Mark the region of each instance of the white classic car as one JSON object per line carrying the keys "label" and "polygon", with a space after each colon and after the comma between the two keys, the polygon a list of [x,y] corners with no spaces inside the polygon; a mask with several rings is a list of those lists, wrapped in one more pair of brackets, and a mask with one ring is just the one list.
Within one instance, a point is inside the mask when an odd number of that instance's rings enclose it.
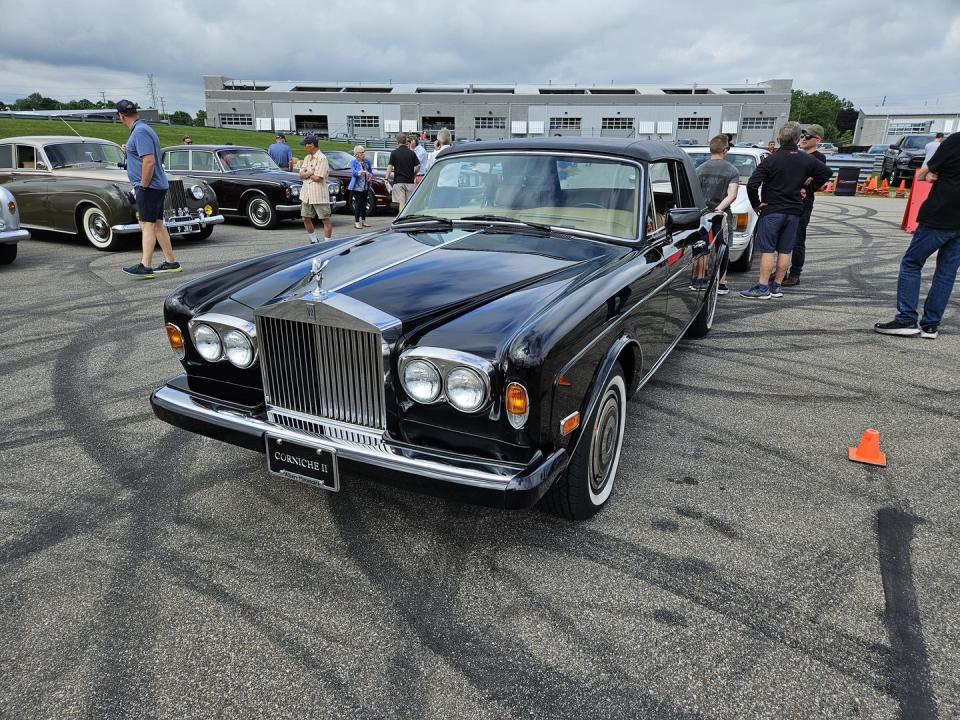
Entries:
{"label": "white classic car", "polygon": [[0,186],[0,265],[12,263],[17,256],[18,242],[30,238],[30,233],[20,227],[19,209],[13,194],[4,188]]}
{"label": "white classic car", "polygon": [[[746,184],[754,170],[769,154],[765,149],[734,147],[728,151],[726,159],[737,168],[740,175],[740,185],[737,198],[731,208],[734,227],[730,244],[730,270],[744,272],[751,270],[754,251],[754,231],[758,217],[750,204],[746,190]],[[681,148],[689,155],[696,167],[710,159],[709,147],[698,146]]]}

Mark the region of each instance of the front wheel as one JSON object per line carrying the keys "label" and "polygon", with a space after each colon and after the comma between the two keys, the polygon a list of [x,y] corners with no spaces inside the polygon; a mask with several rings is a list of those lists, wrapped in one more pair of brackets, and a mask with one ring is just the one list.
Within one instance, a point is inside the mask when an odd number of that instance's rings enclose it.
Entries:
{"label": "front wheel", "polygon": [[583,520],[593,516],[605,505],[611,494],[615,480],[623,443],[626,415],[627,394],[623,370],[619,363],[607,380],[600,400],[594,413],[582,427],[582,435],[568,467],[564,474],[555,481],[543,499],[543,508],[554,514],[573,520]]}
{"label": "front wheel", "polygon": [[106,216],[100,208],[95,206],[89,206],[82,210],[80,221],[80,231],[87,241],[99,250],[108,251],[116,250],[121,244],[121,239],[113,231]]}
{"label": "front wheel", "polygon": [[18,250],[18,245],[14,243],[12,244],[0,244],[0,265],[12,263],[16,258]]}
{"label": "front wheel", "polygon": [[201,228],[200,233],[194,233],[190,235],[191,238],[197,240],[205,240],[210,237],[213,232],[215,225],[206,225]]}
{"label": "front wheel", "polygon": [[248,202],[246,208],[246,215],[248,220],[253,227],[263,230],[275,228],[279,222],[279,218],[277,213],[266,197],[255,195]]}

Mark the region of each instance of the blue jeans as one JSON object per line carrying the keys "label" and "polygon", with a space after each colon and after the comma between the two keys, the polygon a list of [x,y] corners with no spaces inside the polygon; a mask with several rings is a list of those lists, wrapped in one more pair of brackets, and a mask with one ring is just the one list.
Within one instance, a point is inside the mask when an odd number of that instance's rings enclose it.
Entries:
{"label": "blue jeans", "polygon": [[933,253],[937,252],[936,267],[931,286],[924,305],[924,313],[920,325],[939,325],[951,294],[960,264],[960,230],[941,230],[919,225],[914,233],[910,244],[901,261],[897,288],[897,322],[916,324],[918,317],[917,307],[919,302],[921,271],[926,261]]}

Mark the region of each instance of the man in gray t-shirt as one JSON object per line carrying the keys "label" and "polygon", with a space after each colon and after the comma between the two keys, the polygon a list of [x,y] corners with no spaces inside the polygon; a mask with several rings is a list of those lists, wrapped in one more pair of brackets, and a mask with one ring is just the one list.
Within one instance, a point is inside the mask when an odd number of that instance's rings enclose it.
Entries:
{"label": "man in gray t-shirt", "polygon": [[[732,232],[733,215],[730,207],[736,199],[739,188],[740,176],[736,168],[725,159],[728,148],[728,138],[720,134],[710,141],[711,158],[696,168],[701,187],[709,209],[726,213],[727,219],[724,229],[717,239],[717,243],[727,243],[727,234]],[[700,259],[694,269],[694,279],[690,289],[706,289],[706,257]],[[727,294],[726,277],[729,251],[724,253],[720,274],[718,294]]]}
{"label": "man in gray t-shirt", "polygon": [[927,166],[935,152],[937,151],[944,138],[944,132],[937,132],[933,140],[925,145],[925,155],[923,163],[923,166]]}

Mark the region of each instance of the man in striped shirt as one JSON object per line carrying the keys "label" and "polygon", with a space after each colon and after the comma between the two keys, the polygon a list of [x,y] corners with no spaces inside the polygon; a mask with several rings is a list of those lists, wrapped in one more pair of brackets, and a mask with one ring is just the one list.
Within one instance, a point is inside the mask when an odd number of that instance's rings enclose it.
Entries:
{"label": "man in striped shirt", "polygon": [[300,193],[302,219],[311,244],[319,243],[313,221],[318,218],[323,222],[325,241],[332,237],[331,205],[327,183],[329,172],[329,166],[326,156],[318,150],[316,136],[307,134],[301,142],[307,153],[300,166],[299,173],[303,183]]}

